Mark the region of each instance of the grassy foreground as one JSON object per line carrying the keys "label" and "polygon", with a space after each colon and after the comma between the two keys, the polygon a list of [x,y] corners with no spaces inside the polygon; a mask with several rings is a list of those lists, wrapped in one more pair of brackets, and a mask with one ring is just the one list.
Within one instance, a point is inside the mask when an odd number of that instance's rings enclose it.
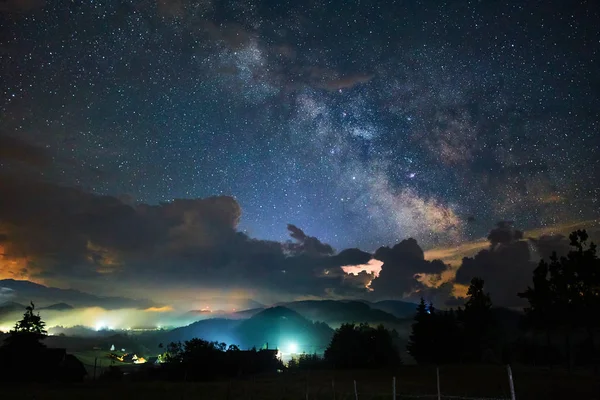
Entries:
{"label": "grassy foreground", "polygon": [[[108,398],[118,399],[221,400],[247,400],[322,399],[335,400],[354,399],[354,380],[356,380],[359,400],[392,399],[392,377],[396,376],[397,398],[409,398],[402,395],[436,395],[436,373],[434,367],[406,366],[393,371],[317,371],[279,374],[227,381],[200,383],[168,382],[126,382],[113,383],[89,382],[73,385],[46,385],[4,386],[2,391],[3,397],[13,399],[57,399],[66,400],[75,399],[104,400]],[[565,371],[514,367],[513,371],[517,400],[540,399],[600,399],[600,377],[583,371],[570,374]],[[440,368],[441,395],[481,398],[510,398],[508,378],[505,367],[495,366],[448,366]]]}

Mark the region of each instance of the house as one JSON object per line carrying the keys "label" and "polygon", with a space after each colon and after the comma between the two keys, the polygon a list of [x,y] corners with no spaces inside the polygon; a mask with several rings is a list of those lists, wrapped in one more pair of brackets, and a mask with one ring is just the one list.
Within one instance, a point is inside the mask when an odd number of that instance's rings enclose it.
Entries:
{"label": "house", "polygon": [[10,348],[2,347],[0,350],[0,381],[15,382],[81,382],[87,373],[83,363],[73,355],[67,354],[65,349],[49,348],[41,347],[32,349],[16,351]]}

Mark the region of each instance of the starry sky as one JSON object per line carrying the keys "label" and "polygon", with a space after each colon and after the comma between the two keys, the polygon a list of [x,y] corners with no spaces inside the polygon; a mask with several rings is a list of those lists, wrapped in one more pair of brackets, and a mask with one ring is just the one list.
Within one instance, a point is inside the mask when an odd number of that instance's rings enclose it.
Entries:
{"label": "starry sky", "polygon": [[422,249],[434,251],[484,239],[492,229],[508,229],[505,220],[522,230],[548,229],[598,218],[600,121],[600,9],[595,1],[334,1],[206,0],[78,1],[4,0],[0,5],[0,162],[3,176],[68,188],[95,196],[111,196],[125,204],[143,203],[150,206],[169,201],[231,195],[241,210],[234,229],[260,241],[286,242],[294,224],[307,237],[332,247],[331,254],[349,247],[371,252],[413,237]]}

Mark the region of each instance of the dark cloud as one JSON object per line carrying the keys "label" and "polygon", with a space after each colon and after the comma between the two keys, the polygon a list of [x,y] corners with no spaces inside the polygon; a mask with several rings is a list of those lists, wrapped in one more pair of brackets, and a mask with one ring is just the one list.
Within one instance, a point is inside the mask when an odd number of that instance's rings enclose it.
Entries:
{"label": "dark cloud", "polygon": [[493,248],[499,244],[507,244],[519,240],[523,239],[523,232],[514,228],[512,221],[501,221],[496,224],[496,228],[492,229],[487,237],[490,242]]}
{"label": "dark cloud", "polygon": [[345,266],[366,263],[372,256],[357,249],[348,249],[336,254],[331,246],[305,234],[301,229],[293,225],[287,226],[294,241],[282,243],[251,238],[237,230],[242,210],[233,197],[223,196],[200,199],[179,199],[156,205],[126,203],[116,197],[94,195],[75,188],[68,188],[40,182],[27,182],[0,176],[0,184],[7,190],[0,213],[0,229],[3,233],[3,252],[8,259],[27,259],[19,271],[12,271],[22,275],[26,269],[29,275],[63,282],[100,277],[116,285],[126,286],[133,281],[138,285],[160,282],[165,286],[183,284],[204,287],[232,288],[241,287],[268,290],[292,296],[305,295],[339,295],[364,293],[366,284],[373,278],[369,275],[347,276],[340,267]]}
{"label": "dark cloud", "polygon": [[4,0],[0,2],[0,13],[4,12],[9,13],[25,13],[34,11],[44,7],[46,3],[46,0]]}
{"label": "dark cloud", "polygon": [[528,239],[532,245],[532,259],[535,261],[542,259],[548,260],[555,251],[558,256],[564,256],[571,250],[569,238],[561,234],[556,234],[554,235],[543,235],[538,238],[528,238]]}
{"label": "dark cloud", "polygon": [[456,274],[456,282],[461,284],[468,285],[473,277],[480,277],[485,280],[487,289],[490,293],[495,304],[506,306],[515,306],[523,304],[516,294],[530,285],[533,271],[540,259],[548,259],[552,253],[556,251],[558,255],[565,255],[569,250],[569,243],[567,238],[562,235],[545,235],[535,238],[524,239],[523,232],[514,228],[512,222],[503,221],[497,223],[496,227],[492,229],[488,236],[490,247],[479,252],[473,257],[465,257]]}
{"label": "dark cloud", "polygon": [[334,249],[330,245],[322,243],[319,239],[307,235],[299,228],[292,224],[288,224],[287,228],[290,233],[290,237],[296,241],[287,243],[286,248],[293,254],[327,255],[331,255],[334,253]]}
{"label": "dark cloud", "polygon": [[46,152],[42,149],[18,138],[2,135],[0,133],[0,160],[13,160],[34,166],[39,167],[50,165],[51,159]]}
{"label": "dark cloud", "polygon": [[468,285],[473,277],[479,277],[485,280],[486,290],[490,292],[494,305],[515,306],[522,304],[522,300],[517,297],[517,293],[524,290],[530,282],[536,263],[532,262],[528,242],[520,240],[498,245],[490,249],[482,250],[473,257],[465,257],[456,274],[456,282],[461,284]]}
{"label": "dark cloud", "polygon": [[410,238],[400,242],[391,248],[387,247],[382,247],[377,250],[373,257],[383,262],[379,276],[372,281],[371,287],[377,297],[393,297],[400,298],[416,290],[423,289],[424,285],[417,280],[418,274],[439,274],[448,268],[442,261],[438,260],[429,261],[425,260],[423,251],[415,239]]}

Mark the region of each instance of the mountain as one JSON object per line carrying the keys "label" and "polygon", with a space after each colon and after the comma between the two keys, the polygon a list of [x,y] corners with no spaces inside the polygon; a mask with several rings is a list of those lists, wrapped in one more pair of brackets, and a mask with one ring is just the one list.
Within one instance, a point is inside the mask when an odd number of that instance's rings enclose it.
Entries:
{"label": "mountain", "polygon": [[271,348],[279,348],[283,351],[294,352],[323,352],[332,337],[333,331],[327,324],[320,322],[313,322],[294,311],[284,307],[272,307],[261,311],[246,320],[217,318],[201,320],[184,327],[177,328],[170,331],[148,332],[139,335],[139,340],[152,349],[162,342],[164,346],[171,342],[185,341],[194,338],[199,338],[210,341],[215,341],[238,345],[241,349],[248,349],[253,347],[260,348],[267,344]]}
{"label": "mountain", "polygon": [[252,309],[248,309],[246,310],[229,312],[222,310],[211,311],[207,310],[192,310],[187,312],[186,315],[194,318],[201,319],[199,318],[205,319],[209,318],[213,319],[217,318],[234,319],[247,319],[260,312],[266,308],[254,308]]}
{"label": "mountain", "polygon": [[254,346],[259,348],[266,344],[271,348],[278,348],[285,352],[293,353],[300,352],[323,352],[330,341],[334,331],[326,324],[322,322],[312,322],[295,311],[285,307],[277,306],[262,311],[248,319],[241,322],[237,329],[237,333],[242,348],[248,348]]}
{"label": "mountain", "polygon": [[56,303],[58,304],[53,304],[49,306],[44,307],[40,307],[39,310],[44,310],[61,311],[65,311],[72,310],[75,308],[74,307],[68,304],[64,303]]}
{"label": "mountain", "polygon": [[381,310],[393,315],[398,318],[413,318],[416,312],[417,304],[398,300],[385,300],[380,302],[371,303],[371,307],[375,309]]}
{"label": "mountain", "polygon": [[290,309],[313,321],[319,321],[324,322],[333,327],[338,327],[344,323],[358,323],[381,324],[385,325],[399,323],[398,318],[390,313],[380,309],[374,308],[366,302],[361,301],[345,300],[340,301],[330,300],[306,300],[280,304],[283,306]]}
{"label": "mountain", "polygon": [[72,289],[63,289],[47,286],[24,280],[5,279],[0,281],[0,290],[13,301],[27,304],[31,301],[42,304],[65,303],[78,307],[101,307],[107,309],[134,308],[146,308],[154,305],[151,301],[142,299],[132,299],[121,297],[108,297],[98,296]]}
{"label": "mountain", "polygon": [[[16,302],[8,301],[0,304],[0,322],[5,319],[9,317],[13,317],[21,315],[24,313],[26,306]],[[15,322],[11,320],[11,323]]]}
{"label": "mountain", "polygon": [[228,344],[239,344],[236,329],[241,321],[235,320],[220,318],[214,318],[198,321],[186,326],[181,327],[168,331],[160,331],[141,333],[138,339],[150,348],[155,348],[160,342],[165,346],[171,342],[183,342],[195,338],[200,338],[209,341],[213,341],[224,342]]}

